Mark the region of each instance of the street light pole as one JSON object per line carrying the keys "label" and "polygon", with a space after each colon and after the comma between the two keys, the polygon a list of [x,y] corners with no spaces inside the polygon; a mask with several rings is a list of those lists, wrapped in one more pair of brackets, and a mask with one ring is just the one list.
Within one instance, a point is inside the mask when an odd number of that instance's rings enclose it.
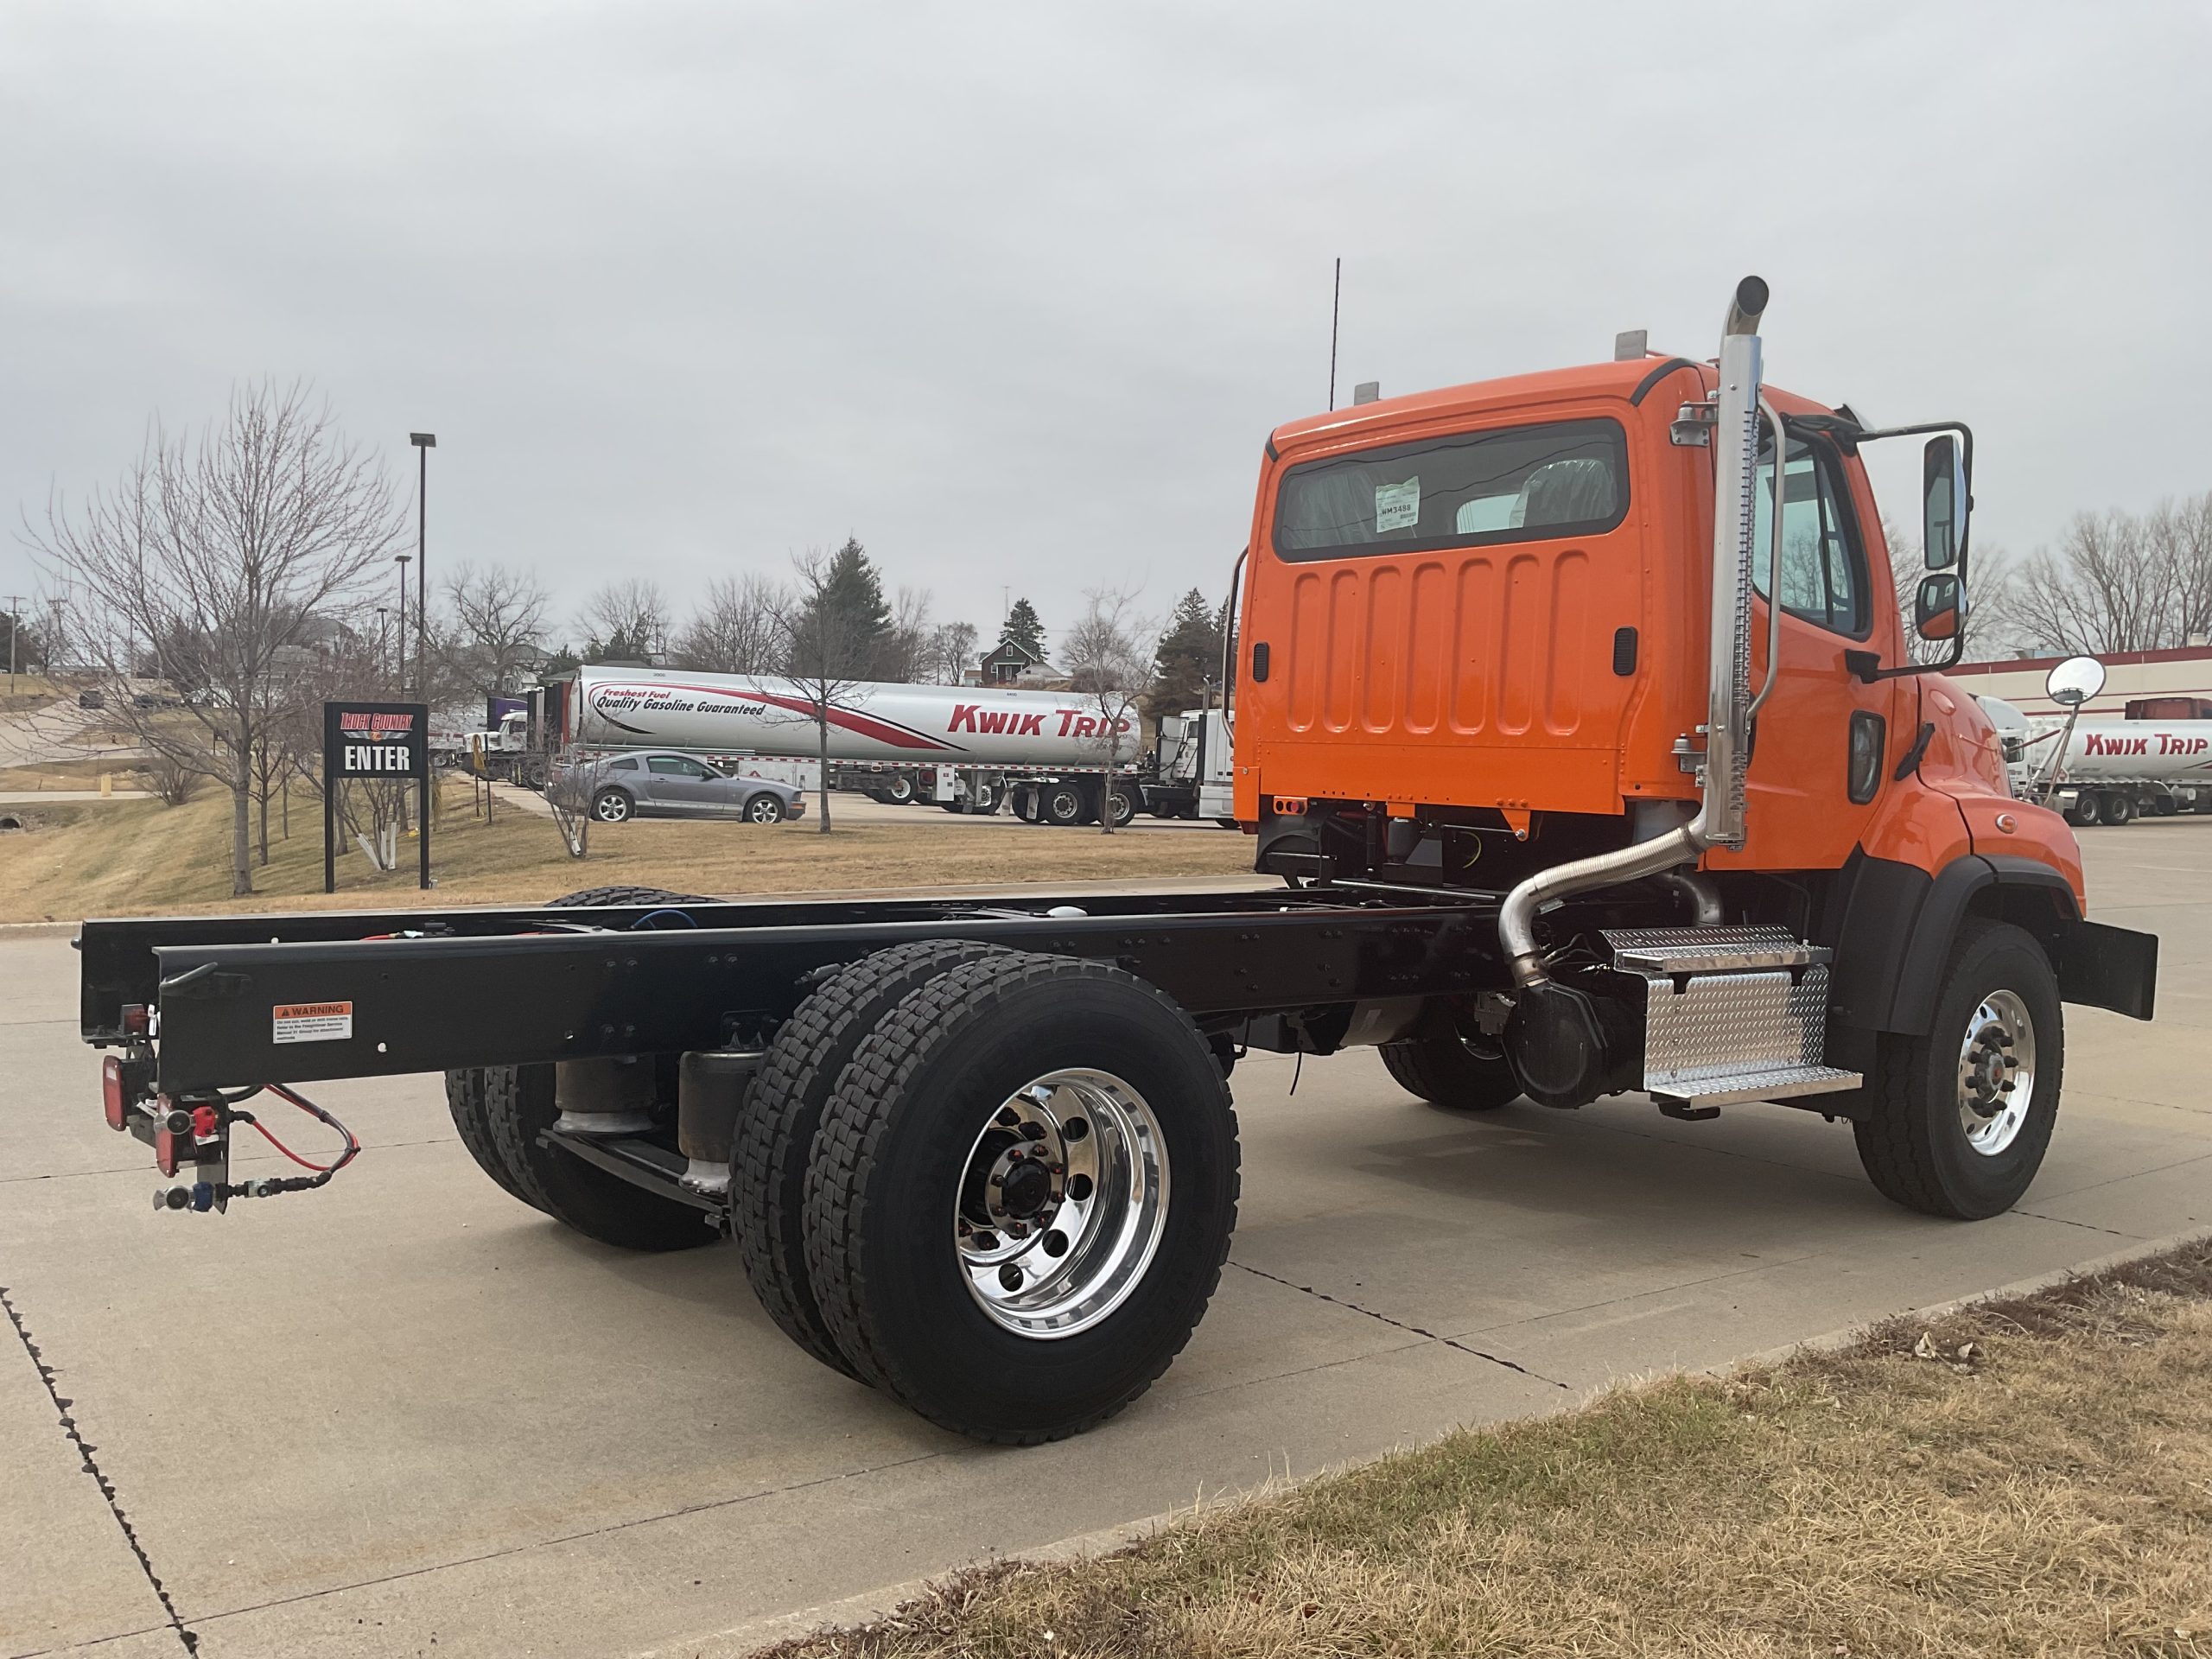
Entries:
{"label": "street light pole", "polygon": [[15,695],[16,689],[17,658],[17,642],[21,629],[21,595],[10,595],[9,613],[10,634],[10,658],[9,671],[10,696]]}
{"label": "street light pole", "polygon": [[406,665],[405,633],[407,607],[405,601],[406,567],[414,556],[402,552],[394,558],[399,572],[399,589],[397,608],[397,650],[395,655],[395,676],[399,700],[404,701]]}
{"label": "street light pole", "polygon": [[436,446],[435,434],[416,432],[410,434],[410,443],[418,449],[417,639],[418,671],[418,687],[427,700],[429,683],[427,663],[427,585],[426,532],[427,455],[429,449]]}

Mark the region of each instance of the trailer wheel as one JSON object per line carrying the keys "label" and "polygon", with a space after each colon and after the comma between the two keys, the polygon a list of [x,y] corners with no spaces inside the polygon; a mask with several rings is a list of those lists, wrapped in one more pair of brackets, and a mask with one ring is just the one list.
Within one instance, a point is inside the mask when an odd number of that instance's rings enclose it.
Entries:
{"label": "trailer wheel", "polygon": [[861,1044],[827,1105],[807,1183],[806,1241],[810,1278],[837,1345],[867,1377],[931,1421],[980,1440],[1027,1445],[1076,1433],[1118,1411],[1150,1385],[1187,1341],[1218,1281],[1233,1225],[1238,1188],[1236,1122],[1221,1067],[1188,1016],[1154,987],[1103,963],[1007,952],[952,967],[908,996]]}
{"label": "trailer wheel", "polygon": [[912,802],[916,795],[916,786],[911,778],[901,775],[893,778],[886,785],[880,798],[893,804],[906,804]]}
{"label": "trailer wheel", "polygon": [[1486,1111],[1503,1107],[1522,1096],[1522,1088],[1504,1056],[1483,1056],[1455,1035],[1434,1038],[1419,1038],[1382,1045],[1379,1051],[1389,1074],[1408,1091],[1435,1106],[1459,1111]]}
{"label": "trailer wheel", "polygon": [[1868,1091],[1872,1111],[1853,1126],[1862,1164],[1878,1192],[1905,1207],[1942,1217],[1978,1220],[2005,1211],[2024,1194],[2039,1167],[2054,1126],[2063,1080],[2064,1032],[2056,977],[2040,944],[2021,928],[1969,917],[1954,945],[1929,1035],[1885,1038]]}
{"label": "trailer wheel", "polygon": [[486,1103],[486,1069],[478,1067],[451,1070],[445,1073],[445,1086],[449,1111],[461,1143],[480,1167],[505,1192],[523,1203],[542,1209],[501,1152],[491,1129]]}
{"label": "trailer wheel", "polygon": [[805,1262],[804,1187],[817,1129],[829,1099],[864,1038],[906,996],[951,966],[995,951],[995,947],[961,941],[918,941],[879,951],[851,965],[810,995],[779,1029],[739,1114],[732,1186],[733,1218],[747,1279],[774,1323],[806,1352],[836,1370],[857,1378],[823,1319]]}
{"label": "trailer wheel", "polygon": [[1084,791],[1076,784],[1062,783],[1049,786],[1041,793],[1039,814],[1042,821],[1056,827],[1071,827],[1085,821],[1087,802]]}
{"label": "trailer wheel", "polygon": [[2120,790],[2105,792],[2100,802],[2102,818],[2107,824],[2118,826],[2130,823],[2136,815],[2135,804],[2132,797]]}

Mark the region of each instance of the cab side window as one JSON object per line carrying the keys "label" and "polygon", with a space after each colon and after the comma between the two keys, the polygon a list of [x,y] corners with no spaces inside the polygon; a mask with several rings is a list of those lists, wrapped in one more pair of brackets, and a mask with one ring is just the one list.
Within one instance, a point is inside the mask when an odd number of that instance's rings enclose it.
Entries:
{"label": "cab side window", "polygon": [[[1794,438],[1788,445],[1783,470],[1783,538],[1780,569],[1781,604],[1787,613],[1838,633],[1863,639],[1869,631],[1868,585],[1864,547],[1851,512],[1838,462],[1827,446]],[[1767,597],[1772,517],[1773,448],[1770,442],[1761,449],[1755,495],[1754,586],[1761,597]]]}

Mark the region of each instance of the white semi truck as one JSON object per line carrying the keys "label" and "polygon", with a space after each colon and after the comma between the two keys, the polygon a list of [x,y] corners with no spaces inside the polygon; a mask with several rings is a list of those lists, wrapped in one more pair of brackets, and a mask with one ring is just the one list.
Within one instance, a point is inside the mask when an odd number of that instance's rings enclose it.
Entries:
{"label": "white semi truck", "polygon": [[[2077,827],[2126,823],[2135,817],[2212,812],[2212,721],[2100,717],[2077,720],[2069,734],[2063,719],[2030,718],[2010,703],[1987,697],[1978,699],[2005,744],[2007,766],[2016,796],[2041,801],[2049,789],[2048,802]],[[2066,752],[2052,773],[2052,750],[2063,740]]]}

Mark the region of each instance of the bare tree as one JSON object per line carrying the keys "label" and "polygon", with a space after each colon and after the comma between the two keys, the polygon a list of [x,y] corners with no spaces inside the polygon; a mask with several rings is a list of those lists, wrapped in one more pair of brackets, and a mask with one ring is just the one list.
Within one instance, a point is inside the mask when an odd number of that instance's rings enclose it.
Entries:
{"label": "bare tree", "polygon": [[878,671],[883,679],[905,683],[920,683],[928,671],[931,636],[928,620],[933,600],[929,589],[901,587],[898,589],[890,629],[878,647]]}
{"label": "bare tree", "polygon": [[926,660],[927,670],[936,683],[961,684],[963,675],[977,653],[978,631],[973,624],[963,621],[943,624],[930,632]]}
{"label": "bare tree", "polygon": [[486,698],[512,693],[526,669],[543,654],[542,640],[550,606],[549,593],[533,574],[494,563],[482,568],[463,563],[448,577],[444,592],[452,618],[450,654],[455,660],[458,675],[479,695]]}
{"label": "bare tree", "polygon": [[754,674],[773,671],[780,664],[784,642],[778,618],[789,607],[785,591],[765,576],[750,573],[741,577],[724,576],[710,583],[705,601],[675,640],[675,653],[687,668],[732,674]]}
{"label": "bare tree", "polygon": [[2125,512],[2076,513],[2056,551],[2038,550],[2022,571],[2018,602],[2022,627],[2034,643],[2055,652],[2096,653],[2149,649],[2168,643],[2173,611],[2172,572],[2154,557],[2140,522]]}
{"label": "bare tree", "polygon": [[1123,755],[1135,752],[1142,699],[1150,680],[1159,629],[1155,623],[1135,613],[1135,593],[1117,589],[1086,591],[1084,610],[1064,638],[1060,658],[1071,678],[1071,689],[1083,699],[1086,711],[1075,729],[1102,753],[1105,771],[1100,814],[1102,833],[1114,833],[1111,794],[1122,786],[1116,775]]}
{"label": "bare tree", "polygon": [[646,578],[630,577],[607,583],[594,592],[578,620],[578,627],[588,636],[587,660],[607,657],[645,658],[666,651],[670,612],[667,599],[658,584]]}
{"label": "bare tree", "polygon": [[779,678],[803,706],[799,717],[810,720],[816,728],[819,799],[818,833],[831,832],[830,728],[841,707],[849,709],[862,690],[880,646],[880,639],[851,607],[836,602],[833,587],[836,570],[833,554],[817,549],[793,556],[795,579],[776,615],[781,647]]}
{"label": "bare tree", "polygon": [[[235,391],[226,416],[193,437],[151,427],[138,457],[111,487],[96,490],[74,509],[56,496],[29,539],[76,597],[61,613],[72,655],[105,687],[110,715],[159,761],[221,781],[232,793],[232,892],[252,892],[251,810],[264,729],[307,693],[296,671],[315,632],[352,607],[405,537],[406,524],[380,458],[344,438],[327,407],[300,385],[281,389],[267,382]],[[131,670],[144,662],[183,697],[149,691]]]}

